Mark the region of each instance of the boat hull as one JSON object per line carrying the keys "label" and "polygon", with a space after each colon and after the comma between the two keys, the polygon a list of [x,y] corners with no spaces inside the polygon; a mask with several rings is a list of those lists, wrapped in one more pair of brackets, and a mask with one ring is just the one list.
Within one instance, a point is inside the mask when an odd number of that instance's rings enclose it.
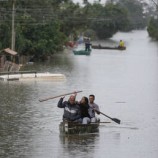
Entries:
{"label": "boat hull", "polygon": [[95,49],[105,49],[118,50],[126,50],[126,47],[110,47],[98,45],[92,45],[92,48]]}
{"label": "boat hull", "polygon": [[97,122],[97,123],[84,124],[72,122],[61,122],[59,126],[60,132],[60,133],[65,134],[75,134],[90,133],[94,133],[99,131],[99,124],[101,123]]}
{"label": "boat hull", "polygon": [[92,50],[85,51],[87,50],[73,50],[74,55],[90,55],[91,51]]}

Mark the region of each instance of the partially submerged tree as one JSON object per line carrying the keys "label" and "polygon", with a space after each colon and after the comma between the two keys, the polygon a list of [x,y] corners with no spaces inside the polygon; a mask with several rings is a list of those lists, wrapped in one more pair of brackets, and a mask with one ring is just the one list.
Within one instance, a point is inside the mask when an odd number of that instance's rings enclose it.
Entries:
{"label": "partially submerged tree", "polygon": [[158,40],[158,1],[154,0],[151,1],[154,3],[155,8],[155,12],[152,13],[152,16],[149,22],[149,24],[147,30],[149,34],[149,36],[157,40]]}

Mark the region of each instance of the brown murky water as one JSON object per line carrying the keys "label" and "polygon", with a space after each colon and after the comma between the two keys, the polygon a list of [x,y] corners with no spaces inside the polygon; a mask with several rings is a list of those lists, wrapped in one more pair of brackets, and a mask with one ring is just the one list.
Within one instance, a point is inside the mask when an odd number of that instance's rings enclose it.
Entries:
{"label": "brown murky water", "polygon": [[[122,38],[125,42],[128,49],[124,51],[110,50],[92,50],[91,56],[74,56],[72,52],[68,52],[63,55],[56,55],[53,60],[43,64],[30,65],[27,69],[35,69],[43,72],[47,71],[55,73],[62,73],[66,75],[67,80],[62,82],[42,81],[35,81],[21,82],[17,81],[9,82],[0,82],[0,158],[71,158],[75,157],[82,158],[91,158],[95,157],[100,158],[149,158],[158,158],[158,67],[158,43],[149,38],[146,31],[134,31],[129,33],[118,33],[110,40],[99,42],[103,45],[116,45]],[[67,137],[60,135],[58,127],[62,117],[63,110],[56,107],[58,99],[51,100],[44,102],[39,102],[38,99],[63,94],[68,92],[72,92],[75,90],[83,90],[83,92],[78,94],[77,99],[80,100],[82,96],[87,96],[92,93],[96,95],[96,101],[100,106],[100,110],[111,117],[121,119],[121,125],[112,122],[109,124],[101,124],[99,132],[94,134],[74,136]],[[111,121],[104,116],[100,115],[101,121]]]}

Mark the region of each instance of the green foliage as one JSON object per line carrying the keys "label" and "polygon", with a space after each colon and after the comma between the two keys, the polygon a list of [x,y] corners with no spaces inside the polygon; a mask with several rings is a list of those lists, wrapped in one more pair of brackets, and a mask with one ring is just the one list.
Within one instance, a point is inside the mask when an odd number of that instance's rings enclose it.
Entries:
{"label": "green foliage", "polygon": [[131,29],[141,29],[146,27],[147,23],[147,21],[145,17],[145,14],[143,14],[143,3],[140,2],[142,1],[136,0],[119,0],[118,5],[120,5],[120,6],[128,11],[128,16],[130,21]]}
{"label": "green foliage", "polygon": [[44,25],[41,24],[37,25],[33,25],[30,27],[29,28],[25,27],[23,29],[23,36],[21,36],[18,38],[17,39],[17,46],[22,44],[22,48],[20,52],[22,52],[22,54],[27,54],[34,55],[37,57],[44,55],[49,55],[59,51],[63,49],[63,47],[66,38],[63,33],[60,32],[60,26],[58,22],[57,21],[53,21],[48,24],[44,24]]}
{"label": "green foliage", "polygon": [[[81,7],[79,4],[74,4],[72,0],[26,0],[28,1],[20,0],[16,0],[15,7],[16,12],[15,17],[15,27],[16,37],[15,44],[16,51],[20,53],[20,54],[31,55],[38,57],[45,55],[49,55],[57,52],[63,49],[63,45],[67,42],[69,36],[72,35],[74,36],[74,40],[76,40],[77,35],[84,33],[87,36],[94,37],[95,35],[101,39],[112,37],[117,31],[126,31],[137,28],[141,28],[145,26],[145,23],[143,11],[141,3],[137,0],[120,0],[115,4],[111,1],[105,5],[101,5],[99,0],[92,4],[87,0],[83,0],[85,5]],[[0,1],[0,48],[3,49],[11,46],[11,42],[12,4],[12,0],[6,1]],[[150,30],[154,30],[151,27]]]}
{"label": "green foliage", "polygon": [[127,10],[118,6],[119,5],[107,4],[106,6],[101,8],[100,11],[97,16],[97,17],[95,18],[99,20],[93,22],[91,26],[96,32],[99,38],[103,39],[106,38],[112,37],[112,35],[116,33],[119,29],[121,31],[128,30],[130,22],[129,21],[127,14]]}
{"label": "green foliage", "polygon": [[70,2],[69,3],[63,4],[60,5],[60,11],[58,11],[58,16],[59,14],[58,19],[60,20],[61,24],[61,31],[67,36],[68,36],[73,33],[74,34],[76,34],[77,30],[83,27],[84,24],[82,20],[81,21],[82,17],[81,10],[79,6],[80,5],[75,5],[74,3]]}
{"label": "green foliage", "polygon": [[157,41],[158,39],[158,19],[151,18],[150,23],[149,21],[148,29],[147,29],[150,37],[155,38]]}
{"label": "green foliage", "polygon": [[9,24],[8,23],[4,23],[0,25],[0,37],[1,41],[0,39],[1,43],[1,48],[0,49],[2,49],[10,47],[11,43],[11,39],[10,36],[11,32],[11,28]]}

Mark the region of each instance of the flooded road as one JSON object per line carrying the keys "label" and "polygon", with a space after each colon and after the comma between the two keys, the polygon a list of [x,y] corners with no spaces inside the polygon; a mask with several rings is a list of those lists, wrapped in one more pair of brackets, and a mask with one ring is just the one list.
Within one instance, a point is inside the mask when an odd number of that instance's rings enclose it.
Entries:
{"label": "flooded road", "polygon": [[[42,64],[31,65],[27,68],[43,72],[61,73],[66,76],[66,80],[58,82],[46,81],[35,81],[21,82],[17,81],[7,82],[0,82],[0,158],[71,158],[75,157],[82,158],[127,158],[158,158],[158,42],[152,41],[148,36],[146,31],[134,31],[129,33],[117,33],[114,37],[109,40],[99,42],[103,45],[116,45],[120,39],[124,40],[127,47],[126,51],[108,50],[92,50],[91,56],[74,56],[71,52],[67,52],[62,55],[56,55],[53,60]],[[39,99],[58,95],[75,91],[76,90],[81,90],[84,92],[77,94],[77,100],[80,100],[82,96],[87,96],[94,93],[96,97],[96,102],[100,107],[100,111],[113,118],[117,118],[121,120],[121,124],[119,125],[102,115],[99,116],[102,121],[112,121],[108,124],[102,123],[100,127],[99,132],[94,134],[64,137],[59,132],[59,124],[62,118],[63,110],[56,107],[59,98],[39,103]]]}

